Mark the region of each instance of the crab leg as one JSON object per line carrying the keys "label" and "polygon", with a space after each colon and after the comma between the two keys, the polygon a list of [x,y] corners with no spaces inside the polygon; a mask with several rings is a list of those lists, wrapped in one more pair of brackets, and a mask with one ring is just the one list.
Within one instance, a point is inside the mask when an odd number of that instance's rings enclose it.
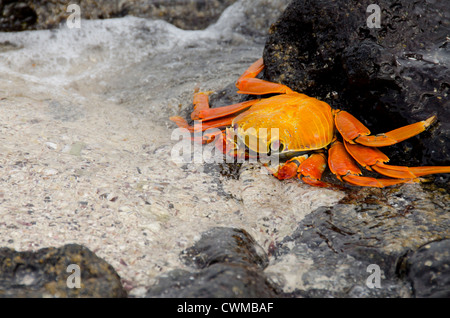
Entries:
{"label": "crab leg", "polygon": [[290,88],[284,85],[267,81],[261,79],[255,78],[249,78],[239,81],[236,85],[238,89],[237,93],[244,94],[256,95],[273,94],[287,94],[293,92]]}
{"label": "crab leg", "polygon": [[342,143],[336,140],[329,149],[329,156],[328,161],[330,169],[340,180],[354,185],[376,187],[382,188],[383,187],[404,183],[411,183],[419,181],[418,179],[407,178],[403,179],[391,179],[379,178],[365,177],[361,176],[361,171],[354,160],[349,154]]}
{"label": "crab leg", "polygon": [[[216,128],[222,128],[231,125],[233,118],[228,117],[211,121],[204,123],[203,122],[199,125],[190,126],[187,121],[183,118],[179,116],[170,117],[170,120],[176,123],[178,127],[186,129],[190,132],[193,133],[205,131],[209,129]],[[198,141],[202,143],[208,143],[214,140],[216,136],[220,135],[222,133],[219,129],[210,133],[206,132],[201,136],[197,136],[191,137],[191,140]]]}
{"label": "crab leg", "polygon": [[371,168],[379,173],[390,177],[397,178],[414,178],[428,175],[433,174],[446,173],[450,173],[450,166],[425,166],[417,167],[395,166],[387,165],[379,163]]}
{"label": "crab leg", "polygon": [[214,108],[210,108],[208,95],[204,93],[198,93],[194,95],[194,110],[191,114],[191,120],[199,120],[208,121],[210,120],[228,116],[250,107],[254,104],[259,101],[258,99],[254,100],[247,101],[235,104],[221,107]]}
{"label": "crab leg", "polygon": [[198,125],[190,126],[187,121],[183,118],[179,116],[174,116],[169,118],[169,119],[177,124],[180,128],[184,128],[190,131],[190,132],[203,131],[213,128],[220,128],[228,126],[230,126],[233,119],[232,117],[227,117],[214,120],[205,122],[201,122],[201,126],[200,124]]}
{"label": "crab leg", "polygon": [[267,81],[261,79],[255,78],[259,73],[263,70],[264,66],[263,58],[260,58],[247,69],[236,82],[236,86],[238,89],[238,93],[244,94],[257,95],[271,94],[274,93],[284,94],[293,92],[290,88],[284,85]]}
{"label": "crab leg", "polygon": [[424,131],[432,124],[436,121],[436,116],[432,116],[426,120],[409,125],[384,133],[372,136],[370,130],[351,114],[345,111],[337,111],[335,115],[335,123],[338,130],[346,141],[352,144],[356,143],[371,147],[379,147],[392,145],[414,136]]}
{"label": "crab leg", "polygon": [[360,165],[369,170],[373,170],[381,174],[394,178],[415,178],[431,174],[442,173],[450,173],[450,166],[427,166],[417,167],[395,166],[383,164],[389,161],[389,158],[382,152],[378,149],[344,142],[347,151]]}
{"label": "crab leg", "polygon": [[191,119],[193,120],[197,120],[201,119],[200,114],[202,111],[210,108],[209,103],[209,98],[207,94],[201,92],[195,94],[193,100],[194,107],[194,111],[191,114]]}
{"label": "crab leg", "polygon": [[255,78],[264,68],[264,62],[262,57],[261,57],[250,66],[240,77],[237,82],[238,84],[242,79],[251,78]]}

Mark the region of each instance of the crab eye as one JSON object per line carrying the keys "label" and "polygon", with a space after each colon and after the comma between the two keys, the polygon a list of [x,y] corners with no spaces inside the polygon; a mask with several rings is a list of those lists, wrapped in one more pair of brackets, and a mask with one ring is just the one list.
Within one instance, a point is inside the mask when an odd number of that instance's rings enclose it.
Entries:
{"label": "crab eye", "polygon": [[283,152],[281,151],[285,150],[285,145],[281,142],[278,140],[274,140],[270,145],[270,150],[276,152]]}

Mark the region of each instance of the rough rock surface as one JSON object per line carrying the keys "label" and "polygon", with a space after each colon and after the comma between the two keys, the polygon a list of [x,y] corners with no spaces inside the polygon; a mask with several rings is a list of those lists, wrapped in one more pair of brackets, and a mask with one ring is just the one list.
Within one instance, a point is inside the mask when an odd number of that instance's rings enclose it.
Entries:
{"label": "rough rock surface", "polygon": [[[271,28],[263,57],[267,66],[264,74],[266,79],[285,84],[297,91],[320,98],[334,107],[350,111],[375,133],[381,133],[404,125],[423,120],[432,115],[438,115],[438,122],[428,131],[398,145],[383,149],[397,165],[450,165],[450,101],[449,96],[450,80],[450,45],[448,36],[450,31],[450,10],[448,4],[442,1],[395,1],[383,0],[375,2],[381,9],[380,28],[369,28],[367,21],[373,11],[365,12],[372,1],[294,0]],[[437,175],[436,180],[442,186],[448,186],[449,176]]]}
{"label": "rough rock surface", "polygon": [[[69,244],[58,248],[51,247],[41,249],[35,252],[28,251],[20,252],[7,248],[0,248],[0,297],[28,298],[35,297],[102,297],[106,298],[117,297],[126,297],[127,293],[123,288],[119,277],[114,268],[87,248],[76,244]],[[77,265],[80,270],[80,288],[68,286],[68,281],[76,285],[76,279],[69,276],[76,272],[68,267],[73,264]]]}
{"label": "rough rock surface", "polygon": [[[281,273],[285,292],[296,296],[311,297],[409,297],[416,295],[426,295],[431,293],[435,287],[430,283],[417,283],[412,286],[400,271],[400,266],[406,254],[419,248],[429,242],[450,238],[450,216],[449,199],[447,195],[422,191],[419,185],[406,185],[396,189],[359,189],[331,208],[320,208],[310,214],[301,221],[296,231],[277,246],[275,254],[276,258],[265,271]],[[443,266],[448,259],[445,244],[435,245],[431,257],[436,257],[439,264],[432,263],[443,273],[436,277],[438,291],[448,279],[448,270]],[[366,285],[371,271],[367,270],[372,263],[380,268],[380,288],[371,288]],[[412,257],[410,262],[414,264],[412,268],[421,268],[422,274],[427,272],[416,261],[417,257]],[[412,277],[421,276],[414,274],[415,269],[409,271]],[[438,250],[443,253],[442,257],[437,258]]]}
{"label": "rough rock surface", "polygon": [[244,230],[229,228],[215,228],[203,233],[201,239],[195,243],[195,245],[183,251],[181,257],[187,265],[199,268],[204,268],[216,263],[229,263],[251,265],[255,265],[260,268],[264,269],[268,263],[268,259],[267,255],[254,239]]}
{"label": "rough rock surface", "polygon": [[[121,17],[128,15],[145,18],[163,19],[180,28],[185,29],[203,29],[217,20],[224,9],[237,0],[140,0],[136,1],[102,0],[97,1],[85,0],[81,0],[76,2],[80,7],[81,19],[103,19]],[[25,30],[54,28],[65,21],[73,11],[67,12],[67,8],[70,2],[57,0],[32,0],[34,1],[26,0],[22,1],[4,1],[0,2],[0,31],[20,31]]]}
{"label": "rough rock surface", "polygon": [[450,239],[445,240],[440,240],[426,244],[415,251],[407,254],[401,264],[402,265],[400,273],[404,274],[411,283],[413,288],[415,297],[425,298],[423,297],[450,298]]}
{"label": "rough rock surface", "polygon": [[158,278],[158,283],[148,290],[147,297],[185,297],[234,298],[261,298],[276,297],[279,290],[267,277],[262,270],[267,266],[268,258],[265,252],[245,230],[230,228],[214,228],[202,234],[202,235],[195,245],[182,252],[181,257],[187,264],[200,271],[174,270]]}

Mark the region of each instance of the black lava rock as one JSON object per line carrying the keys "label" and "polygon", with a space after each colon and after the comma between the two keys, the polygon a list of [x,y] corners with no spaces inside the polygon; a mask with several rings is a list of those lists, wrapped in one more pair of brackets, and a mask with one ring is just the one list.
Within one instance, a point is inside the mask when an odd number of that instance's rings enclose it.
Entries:
{"label": "black lava rock", "polygon": [[[300,281],[292,292],[292,296],[313,297],[408,297],[421,296],[427,293],[431,295],[445,295],[448,289],[450,221],[448,217],[449,209],[449,196],[418,191],[418,185],[405,185],[396,189],[361,189],[332,207],[321,207],[305,217],[291,236],[284,239],[275,250],[276,259],[270,263],[277,268],[277,263],[294,258],[293,264],[309,264],[302,275],[296,274],[296,279]],[[367,284],[373,271],[371,266],[379,268],[379,288]],[[430,242],[443,239],[442,243],[431,243],[429,249],[420,247]],[[403,273],[405,267],[409,268],[408,276]],[[417,251],[405,260],[405,255]],[[409,266],[403,265],[406,261]]]}
{"label": "black lava rock", "polygon": [[[7,248],[0,248],[0,297],[29,298],[54,297],[126,297],[127,293],[121,285],[120,278],[112,266],[107,263],[85,247],[75,244],[69,244],[58,248],[51,247],[41,249],[35,252],[28,251],[20,252]],[[80,277],[78,289],[76,278],[70,275],[76,275],[76,270],[68,267],[73,264],[78,265]]]}
{"label": "black lava rock", "polygon": [[37,15],[35,11],[30,4],[24,2],[18,1],[0,1],[0,31],[22,31],[28,29],[32,27],[36,24],[37,20]]}
{"label": "black lava rock", "polygon": [[[426,119],[432,115],[438,115],[438,122],[428,131],[392,147],[382,148],[395,164],[402,165],[450,165],[450,101],[449,97],[450,89],[450,7],[445,1],[407,0],[394,1],[382,0],[376,2],[380,9],[380,28],[369,27],[367,20],[374,11],[366,12],[372,1],[320,0],[294,0],[271,28],[263,55],[266,66],[264,77],[268,80],[285,84],[295,90],[328,102],[332,107],[347,110],[357,117],[375,134]],[[448,186],[449,175],[436,175],[436,182],[443,186]]]}
{"label": "black lava rock", "polygon": [[158,283],[147,291],[146,297],[183,298],[262,298],[277,297],[274,288],[262,273],[253,267],[234,264],[230,264],[216,263],[198,272],[194,272],[175,270],[164,276],[160,277]]}
{"label": "black lava rock", "polygon": [[250,235],[245,230],[230,228],[224,228],[216,227],[202,234],[201,239],[181,254],[182,261],[201,270],[197,271],[174,270],[158,278],[158,282],[147,291],[146,297],[182,297],[235,298],[277,297],[279,290],[266,276],[263,272],[268,263],[267,256]]}
{"label": "black lava rock", "polygon": [[404,261],[406,269],[407,277],[411,282],[415,296],[420,298],[429,297],[450,298],[450,239],[428,243],[413,253],[409,254]]}
{"label": "black lava rock", "polygon": [[[217,20],[224,9],[234,3],[237,0],[179,0],[175,1],[159,0],[127,0],[123,1],[97,0],[81,0],[76,3],[80,8],[81,19],[103,19],[121,17],[128,15],[146,18],[162,19],[182,29],[203,29]],[[7,0],[0,2],[0,31],[16,31],[54,28],[65,22],[72,12],[67,12],[70,2],[57,0]]]}
{"label": "black lava rock", "polygon": [[216,227],[202,234],[201,239],[191,247],[182,252],[181,257],[187,265],[194,266],[198,268],[204,268],[216,263],[242,264],[248,266],[257,266],[263,270],[268,264],[268,259],[267,255],[264,251],[245,230],[230,228],[226,228]]}

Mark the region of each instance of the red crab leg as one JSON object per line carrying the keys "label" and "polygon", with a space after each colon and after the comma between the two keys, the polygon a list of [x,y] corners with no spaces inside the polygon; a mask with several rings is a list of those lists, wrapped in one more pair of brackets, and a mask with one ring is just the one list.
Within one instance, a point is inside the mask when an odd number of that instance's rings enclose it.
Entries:
{"label": "red crab leg", "polygon": [[209,98],[207,94],[203,93],[196,93],[193,98],[194,110],[191,114],[191,119],[194,120],[198,120],[202,118],[198,114],[204,110],[211,108],[209,106]]}
{"label": "red crab leg", "polygon": [[450,166],[427,166],[417,167],[395,166],[383,164],[389,161],[389,158],[382,152],[378,149],[344,142],[347,151],[359,164],[369,170],[374,170],[379,173],[394,178],[415,178],[431,174],[442,173],[450,173]]}
{"label": "red crab leg", "polygon": [[[186,129],[195,135],[190,139],[204,144],[209,142],[215,141],[215,147],[225,154],[227,149],[227,143],[226,132],[222,130],[214,130],[211,132],[205,132],[200,136],[196,136],[195,132],[196,133],[212,128],[221,128],[221,126],[229,126],[231,119],[227,118],[222,121],[217,120],[212,122],[202,123],[201,128],[199,124],[198,126],[190,126],[185,119],[179,116],[174,116],[169,119],[173,121],[181,128]],[[217,125],[219,127],[213,127]],[[231,156],[232,154],[228,154]]]}
{"label": "red crab leg", "polygon": [[[178,127],[186,129],[192,133],[203,131],[213,128],[222,128],[231,125],[233,118],[228,117],[211,121],[204,123],[203,122],[199,125],[190,126],[187,121],[183,118],[179,116],[170,117],[170,120],[176,123]],[[211,133],[205,133],[200,137],[195,136],[190,139],[201,142],[202,143],[208,143],[214,140],[216,136],[221,134],[221,131],[215,131]]]}
{"label": "red crab leg", "polygon": [[198,125],[190,126],[185,119],[179,116],[174,116],[169,118],[169,119],[177,124],[180,128],[184,128],[190,131],[190,132],[203,131],[213,128],[221,128],[223,127],[230,126],[233,119],[232,117],[227,117],[214,120],[205,122],[201,122],[201,126],[200,124]]}
{"label": "red crab leg", "polygon": [[264,68],[264,63],[263,58],[260,58],[251,65],[240,77],[237,82],[237,84],[238,84],[240,80],[248,78],[255,78]]}
{"label": "red crab leg", "polygon": [[406,179],[383,179],[361,176],[361,172],[356,163],[346,150],[343,144],[337,141],[333,143],[329,150],[329,155],[328,162],[331,171],[341,180],[354,185],[376,187],[382,188],[383,187],[404,183],[412,183],[420,180],[410,178]]}
{"label": "red crab leg", "polygon": [[376,135],[369,135],[371,134],[370,130],[351,114],[345,111],[337,111],[335,115],[335,123],[338,130],[346,141],[352,144],[357,143],[371,147],[379,147],[392,145],[421,133],[437,120],[435,115],[426,120],[409,125],[384,133]]}
{"label": "red crab leg", "polygon": [[235,85],[239,88],[237,93],[244,94],[256,95],[273,94],[285,94],[293,92],[290,88],[284,85],[267,81],[261,79],[255,78],[246,78],[248,79],[243,79]]}
{"label": "red crab leg", "polygon": [[267,94],[278,93],[283,94],[293,92],[290,88],[284,85],[267,81],[260,79],[254,78],[263,70],[264,66],[263,58],[260,58],[247,69],[236,82],[236,86],[238,89],[238,93],[244,94],[257,95],[262,95]]}
{"label": "red crab leg", "polygon": [[387,165],[379,163],[371,168],[381,174],[391,177],[396,178],[414,178],[428,175],[433,174],[446,173],[450,173],[450,166],[427,166],[417,167],[395,166]]}
{"label": "red crab leg", "polygon": [[296,176],[304,182],[313,186],[326,187],[331,186],[327,183],[320,181],[321,177],[327,166],[326,161],[325,155],[322,153],[315,153],[306,159],[302,156],[296,157],[291,159],[281,166],[279,168],[275,175],[280,180],[284,179],[288,179]]}
{"label": "red crab leg", "polygon": [[208,121],[210,120],[228,116],[250,107],[254,104],[259,101],[258,99],[254,100],[247,101],[235,104],[221,107],[214,108],[210,108],[208,95],[204,93],[197,93],[194,97],[194,110],[191,114],[191,119],[196,120],[200,119],[204,121]]}

